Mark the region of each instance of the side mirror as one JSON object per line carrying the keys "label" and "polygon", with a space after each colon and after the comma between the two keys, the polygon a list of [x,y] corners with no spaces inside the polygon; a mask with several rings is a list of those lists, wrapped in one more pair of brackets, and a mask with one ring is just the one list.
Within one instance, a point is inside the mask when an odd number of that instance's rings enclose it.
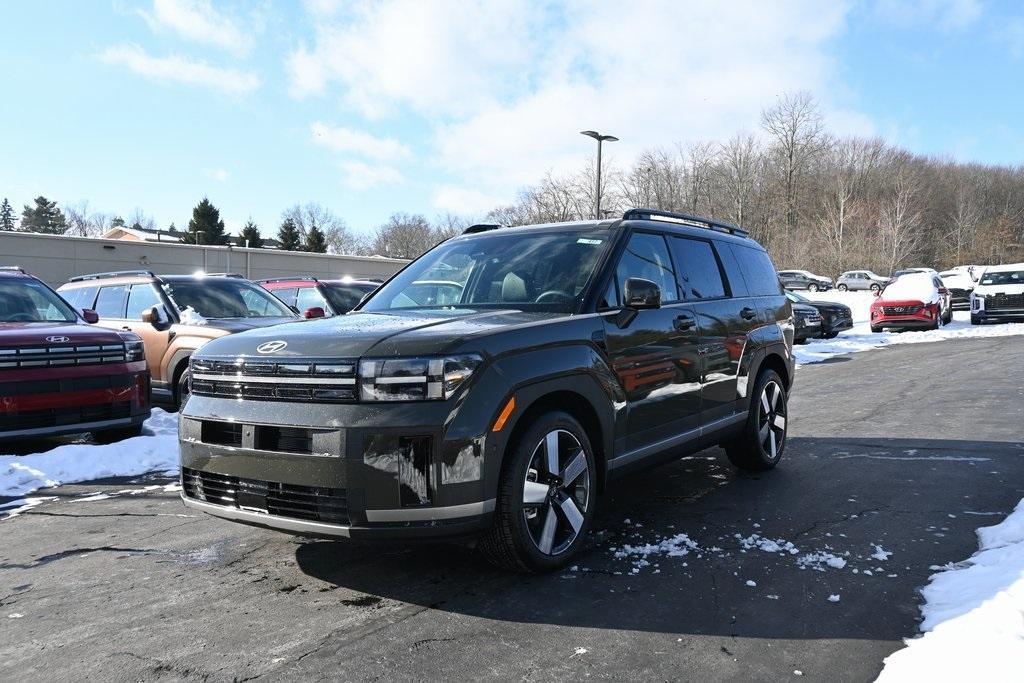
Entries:
{"label": "side mirror", "polygon": [[311,307],[306,309],[304,313],[304,318],[309,319],[317,318],[321,318],[325,317],[325,310],[321,307]]}
{"label": "side mirror", "polygon": [[625,283],[625,308],[637,310],[661,308],[661,293],[657,283],[641,278],[628,278]]}
{"label": "side mirror", "polygon": [[170,322],[163,317],[158,306],[154,306],[142,312],[141,317],[142,322],[148,323],[158,331],[164,331],[170,328]]}
{"label": "side mirror", "polygon": [[91,324],[95,324],[99,322],[99,317],[95,310],[91,309],[82,309],[82,316],[86,323]]}

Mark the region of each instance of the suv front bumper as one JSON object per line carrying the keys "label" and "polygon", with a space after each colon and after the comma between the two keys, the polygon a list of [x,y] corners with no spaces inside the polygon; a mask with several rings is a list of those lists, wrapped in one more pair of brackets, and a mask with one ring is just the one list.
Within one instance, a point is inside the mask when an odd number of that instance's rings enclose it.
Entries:
{"label": "suv front bumper", "polygon": [[405,404],[309,404],[234,400],[192,395],[183,409],[179,429],[183,500],[187,506],[233,521],[305,535],[392,538],[455,536],[481,531],[491,523],[496,488],[483,464],[485,453],[498,447],[482,425],[469,426],[455,416],[450,402],[420,402]]}

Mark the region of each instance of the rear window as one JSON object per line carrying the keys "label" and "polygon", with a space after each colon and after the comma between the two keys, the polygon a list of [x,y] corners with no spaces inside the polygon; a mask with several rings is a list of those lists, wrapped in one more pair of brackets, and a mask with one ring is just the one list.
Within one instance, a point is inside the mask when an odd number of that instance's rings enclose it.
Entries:
{"label": "rear window", "polygon": [[759,249],[734,244],[730,246],[738,262],[748,289],[748,295],[754,296],[780,295],[783,291],[779,278],[767,253]]}

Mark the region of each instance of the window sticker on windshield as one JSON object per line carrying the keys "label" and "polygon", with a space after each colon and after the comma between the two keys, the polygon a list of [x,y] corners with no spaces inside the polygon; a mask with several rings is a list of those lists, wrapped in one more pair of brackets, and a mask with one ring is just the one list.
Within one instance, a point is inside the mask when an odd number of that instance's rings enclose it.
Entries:
{"label": "window sticker on windshield", "polygon": [[598,239],[580,238],[577,241],[578,244],[597,245],[601,244],[602,240]]}

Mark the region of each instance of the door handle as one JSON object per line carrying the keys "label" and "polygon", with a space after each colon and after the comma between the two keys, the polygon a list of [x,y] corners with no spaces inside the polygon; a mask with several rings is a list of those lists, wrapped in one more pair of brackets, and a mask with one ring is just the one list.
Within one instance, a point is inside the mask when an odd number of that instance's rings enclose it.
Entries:
{"label": "door handle", "polygon": [[127,331],[132,331],[132,329],[130,327],[126,326],[122,326],[121,329]]}
{"label": "door handle", "polygon": [[744,307],[740,312],[741,317],[747,320],[751,320],[756,318],[757,314],[755,310],[748,307]]}
{"label": "door handle", "polygon": [[693,317],[686,315],[679,315],[674,320],[674,328],[678,331],[683,331],[688,330],[694,327],[695,321]]}

